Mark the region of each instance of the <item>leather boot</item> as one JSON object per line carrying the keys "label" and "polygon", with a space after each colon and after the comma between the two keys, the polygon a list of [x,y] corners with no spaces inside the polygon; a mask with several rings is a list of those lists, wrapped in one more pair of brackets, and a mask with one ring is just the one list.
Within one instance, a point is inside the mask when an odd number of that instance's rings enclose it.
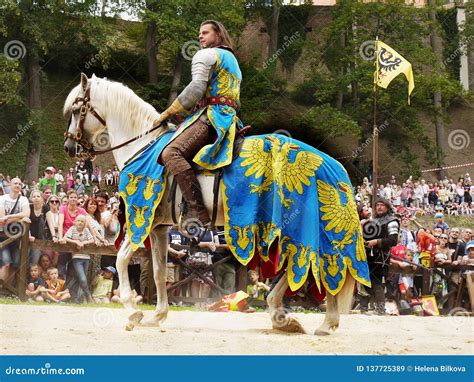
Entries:
{"label": "leather boot", "polygon": [[196,175],[192,169],[189,169],[175,176],[177,183],[181,190],[183,198],[186,204],[183,213],[182,220],[185,221],[189,219],[198,219],[203,227],[209,224],[211,220],[208,212],[204,204],[200,185],[197,179]]}

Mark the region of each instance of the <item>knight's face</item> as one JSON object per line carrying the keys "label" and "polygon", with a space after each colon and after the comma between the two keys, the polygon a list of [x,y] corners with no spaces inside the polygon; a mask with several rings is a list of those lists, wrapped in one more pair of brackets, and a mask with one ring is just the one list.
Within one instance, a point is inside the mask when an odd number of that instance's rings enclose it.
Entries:
{"label": "knight's face", "polygon": [[219,33],[215,31],[214,26],[211,24],[206,24],[202,26],[201,27],[199,33],[199,41],[201,45],[202,48],[207,48],[212,47],[217,45],[219,40],[220,35]]}

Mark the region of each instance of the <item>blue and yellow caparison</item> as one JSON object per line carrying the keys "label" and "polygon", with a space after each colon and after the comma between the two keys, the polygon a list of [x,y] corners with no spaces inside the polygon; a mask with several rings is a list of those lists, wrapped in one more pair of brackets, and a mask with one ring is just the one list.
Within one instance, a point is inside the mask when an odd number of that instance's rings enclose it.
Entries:
{"label": "blue and yellow caparison", "polygon": [[169,132],[164,134],[160,137],[142,153],[124,167],[121,171],[119,185],[119,194],[125,205],[126,221],[126,226],[130,239],[132,250],[135,251],[141,246],[150,233],[155,214],[156,209],[160,203],[166,188],[166,181],[167,179],[165,167],[156,163],[156,159],[171,138],[174,132]]}
{"label": "blue and yellow caparison", "polygon": [[[245,266],[258,253],[262,261],[274,261],[276,270],[280,270],[286,263],[290,290],[295,291],[302,287],[311,271],[318,286],[322,283],[328,292],[335,294],[342,288],[347,272],[363,284],[370,286],[369,274],[360,226],[352,188],[346,171],[337,161],[312,147],[288,137],[276,135],[265,135],[246,138],[238,158],[224,170],[222,193],[224,205],[226,241],[235,257]],[[269,248],[277,240],[279,259],[269,259]]]}

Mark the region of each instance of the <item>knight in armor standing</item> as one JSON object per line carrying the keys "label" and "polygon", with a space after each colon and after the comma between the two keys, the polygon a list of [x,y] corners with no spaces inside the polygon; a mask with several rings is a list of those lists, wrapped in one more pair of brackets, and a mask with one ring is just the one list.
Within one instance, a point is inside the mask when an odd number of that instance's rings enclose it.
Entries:
{"label": "knight in armor standing", "polygon": [[240,85],[242,78],[240,69],[232,48],[232,42],[226,29],[220,22],[210,20],[202,22],[199,33],[199,40],[202,48],[192,58],[192,80],[166,111],[162,113],[157,123],[161,123],[174,115],[191,109],[195,110],[180,126],[158,159],[174,177],[181,190],[185,204],[182,221],[191,218],[198,219],[203,226],[209,225],[211,219],[204,204],[200,185],[191,164],[193,162],[205,169],[212,170],[224,167],[231,163],[235,136],[242,125],[236,114],[240,101]]}
{"label": "knight in armor standing", "polygon": [[392,212],[392,207],[389,201],[380,197],[376,202],[374,218],[364,224],[362,228],[365,244],[372,288],[364,287],[367,295],[361,295],[361,312],[367,312],[371,296],[374,300],[375,312],[380,315],[385,315],[385,288],[384,281],[387,276],[390,262],[390,252],[392,247],[397,245],[399,232],[399,222]]}

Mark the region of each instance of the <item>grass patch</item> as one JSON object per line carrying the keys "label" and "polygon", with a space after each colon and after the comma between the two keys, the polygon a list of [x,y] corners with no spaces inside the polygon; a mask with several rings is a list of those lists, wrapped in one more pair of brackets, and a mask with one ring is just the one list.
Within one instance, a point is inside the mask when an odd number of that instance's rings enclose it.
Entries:
{"label": "grass patch", "polygon": [[[16,298],[8,297],[0,297],[0,305],[18,305],[41,306],[59,306],[63,307],[98,308],[123,309],[122,305],[117,303],[101,304],[77,304],[71,303],[59,304],[44,302],[25,302],[20,300]],[[193,306],[176,306],[170,305],[169,308],[170,311],[205,311],[205,309],[199,307]],[[141,304],[137,306],[141,310],[154,310],[156,305]]]}

